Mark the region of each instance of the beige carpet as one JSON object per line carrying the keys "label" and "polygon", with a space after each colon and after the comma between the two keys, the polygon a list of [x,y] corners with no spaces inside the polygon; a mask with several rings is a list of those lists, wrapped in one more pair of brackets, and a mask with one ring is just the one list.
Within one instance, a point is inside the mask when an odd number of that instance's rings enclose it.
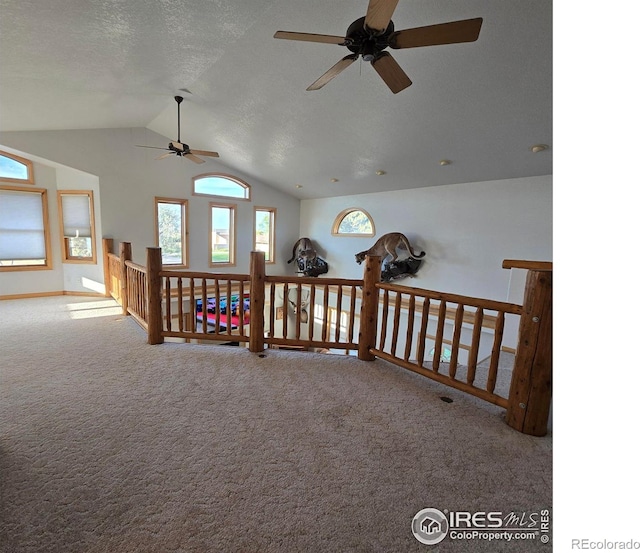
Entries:
{"label": "beige carpet", "polygon": [[129,318],[122,317],[110,300],[60,297],[0,302],[0,553],[277,552],[550,551],[552,546],[533,541],[445,540],[435,548],[418,542],[411,533],[411,520],[420,509],[535,512],[552,507],[552,437],[537,438],[519,434],[503,423],[502,410],[379,360],[369,363],[345,356],[267,350],[263,357],[238,347],[167,343],[159,346],[146,345],[144,332]]}

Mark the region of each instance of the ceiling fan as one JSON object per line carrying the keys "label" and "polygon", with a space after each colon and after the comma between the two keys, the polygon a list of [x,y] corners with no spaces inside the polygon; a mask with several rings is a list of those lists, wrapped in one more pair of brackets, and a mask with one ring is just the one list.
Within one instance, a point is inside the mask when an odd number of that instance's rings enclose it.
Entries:
{"label": "ceiling fan", "polygon": [[353,53],[344,57],[307,88],[308,91],[320,89],[360,57],[370,63],[394,94],[403,90],[413,83],[388,51],[384,51],[387,47],[398,49],[469,42],[477,41],[483,19],[477,18],[396,31],[391,18],[399,0],[370,0],[365,17],[359,18],[350,25],[344,37],[327,35],[281,31],[275,33],[273,38],[334,44],[345,46]]}
{"label": "ceiling fan", "polygon": [[180,105],[184,98],[180,96],[175,96],[174,98],[178,106],[178,130],[177,141],[173,141],[168,144],[168,148],[161,148],[149,146],[138,146],[140,147],[167,150],[167,152],[156,159],[163,159],[169,156],[174,155],[184,157],[196,163],[203,163],[206,161],[196,156],[220,157],[217,152],[201,150],[193,150],[185,143],[181,142],[180,133]]}

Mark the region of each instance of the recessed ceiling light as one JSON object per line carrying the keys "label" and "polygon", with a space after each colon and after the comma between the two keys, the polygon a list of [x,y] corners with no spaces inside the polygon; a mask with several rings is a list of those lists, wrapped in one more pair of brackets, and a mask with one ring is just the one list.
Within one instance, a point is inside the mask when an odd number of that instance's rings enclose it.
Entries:
{"label": "recessed ceiling light", "polygon": [[538,153],[544,151],[548,149],[548,146],[544,144],[539,144],[531,147],[531,151],[534,153]]}
{"label": "recessed ceiling light", "polygon": [[442,166],[446,166],[451,164],[451,161],[446,159],[442,159],[444,160],[440,160],[439,164]]}
{"label": "recessed ceiling light", "polygon": [[298,189],[303,188],[303,185],[299,184],[297,184],[294,186]]}
{"label": "recessed ceiling light", "polygon": [[386,171],[382,170],[377,170],[376,173],[376,175],[381,176],[386,174]]}
{"label": "recessed ceiling light", "polygon": [[339,182],[339,179],[335,178],[331,178],[330,181],[330,182],[335,183]]}

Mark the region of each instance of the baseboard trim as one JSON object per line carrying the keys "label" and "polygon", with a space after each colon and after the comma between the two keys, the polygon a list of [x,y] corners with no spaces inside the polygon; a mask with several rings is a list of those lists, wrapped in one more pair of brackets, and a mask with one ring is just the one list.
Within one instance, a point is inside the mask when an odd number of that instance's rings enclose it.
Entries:
{"label": "baseboard trim", "polygon": [[94,297],[101,298],[105,297],[104,295],[96,292],[68,291],[53,291],[51,292],[42,292],[7,295],[0,295],[0,301],[7,300],[23,299],[58,296],[71,296]]}

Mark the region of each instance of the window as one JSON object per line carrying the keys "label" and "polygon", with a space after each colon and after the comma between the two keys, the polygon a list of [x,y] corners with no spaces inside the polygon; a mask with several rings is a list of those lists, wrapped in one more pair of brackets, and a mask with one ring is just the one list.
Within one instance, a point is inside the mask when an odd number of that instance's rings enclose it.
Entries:
{"label": "window", "polygon": [[254,250],[264,252],[266,262],[275,263],[275,216],[276,212],[275,208],[254,207],[254,211],[255,215],[254,220]]}
{"label": "window", "polygon": [[332,230],[332,235],[371,236],[375,235],[375,229],[373,221],[370,215],[364,210],[356,208],[350,208],[343,211],[336,217]]}
{"label": "window", "polygon": [[61,238],[64,262],[79,263],[96,263],[94,218],[93,197],[92,191],[69,191],[59,190],[58,195],[58,203]]}
{"label": "window", "polygon": [[240,199],[250,200],[250,185],[233,176],[224,174],[212,173],[197,176],[193,178],[193,194],[198,195],[217,196]]}
{"label": "window", "polygon": [[0,187],[0,271],[47,269],[51,269],[50,241],[48,230],[47,190],[43,189],[28,189],[8,187]]}
{"label": "window", "polygon": [[155,197],[156,208],[155,212],[156,218],[156,245],[162,249],[162,265],[178,268],[184,268],[188,266],[188,200]]}
{"label": "window", "polygon": [[0,151],[0,181],[25,184],[34,184],[33,173],[33,166],[31,161],[16,155]]}
{"label": "window", "polygon": [[236,206],[210,203],[210,266],[235,265],[235,216]]}

